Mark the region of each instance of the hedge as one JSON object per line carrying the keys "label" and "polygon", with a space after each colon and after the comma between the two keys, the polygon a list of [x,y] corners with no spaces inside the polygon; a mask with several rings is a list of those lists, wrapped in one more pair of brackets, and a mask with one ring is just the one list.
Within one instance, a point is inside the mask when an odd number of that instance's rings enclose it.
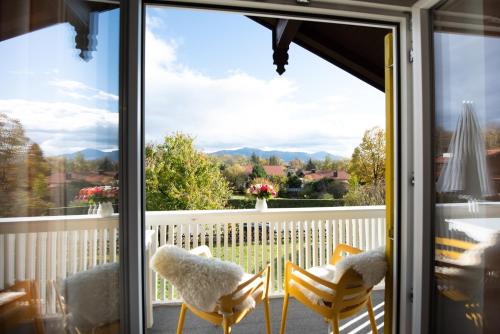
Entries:
{"label": "hedge", "polygon": [[[278,198],[276,199],[272,199],[267,202],[269,208],[291,208],[314,207],[333,207],[344,206],[344,199],[298,199]],[[255,199],[249,198],[231,198],[227,203],[228,208],[237,209],[251,209],[255,207]]]}

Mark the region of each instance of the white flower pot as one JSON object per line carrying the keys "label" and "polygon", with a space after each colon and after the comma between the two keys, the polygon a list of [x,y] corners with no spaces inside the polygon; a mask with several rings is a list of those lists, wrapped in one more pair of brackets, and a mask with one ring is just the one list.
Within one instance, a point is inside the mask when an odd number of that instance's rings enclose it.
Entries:
{"label": "white flower pot", "polygon": [[98,206],[97,214],[101,217],[109,217],[113,215],[114,211],[113,207],[111,202],[105,202],[103,203],[99,203],[99,208]]}
{"label": "white flower pot", "polygon": [[259,211],[263,211],[267,210],[267,203],[266,199],[263,199],[257,198],[256,202],[255,209]]}

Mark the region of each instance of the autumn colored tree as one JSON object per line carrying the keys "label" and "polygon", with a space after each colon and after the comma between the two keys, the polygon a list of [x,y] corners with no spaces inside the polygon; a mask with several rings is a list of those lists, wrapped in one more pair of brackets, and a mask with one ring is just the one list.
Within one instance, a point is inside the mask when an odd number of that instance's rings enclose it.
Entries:
{"label": "autumn colored tree", "polygon": [[147,144],[146,149],[146,210],[193,210],[220,209],[224,208],[231,194],[228,182],[222,175],[219,164],[215,159],[194,148],[193,137],[180,133],[170,136],[166,136],[162,144]]}
{"label": "autumn colored tree", "polygon": [[50,174],[50,169],[49,164],[45,158],[39,144],[33,143],[29,145],[26,162],[27,174],[28,174],[27,183],[27,188],[29,193],[28,200],[29,198],[28,207],[28,216],[33,216],[46,214],[48,208],[51,206],[50,201],[50,197],[48,183],[48,177]]}
{"label": "autumn colored tree", "polygon": [[222,173],[229,183],[233,189],[240,191],[245,191],[246,182],[248,177],[245,172],[245,168],[239,164],[235,164],[225,168]]}
{"label": "autumn colored tree", "polygon": [[48,190],[47,177],[50,171],[49,166],[43,155],[43,153],[38,144],[30,142],[29,138],[25,134],[24,128],[19,121],[11,118],[4,114],[0,113],[0,217],[28,216],[41,215],[47,214],[47,210],[50,206]]}
{"label": "autumn colored tree", "polygon": [[365,131],[361,144],[354,150],[349,167],[349,173],[352,177],[356,177],[357,181],[362,185],[376,185],[384,182],[385,172],[385,135],[384,130],[378,127],[373,128]]}
{"label": "autumn colored tree", "polygon": [[291,168],[295,170],[299,170],[303,169],[305,165],[303,161],[299,159],[294,159],[290,161],[289,162],[290,169]]}
{"label": "autumn colored tree", "polygon": [[348,191],[343,197],[345,206],[358,206],[381,205],[385,205],[385,184],[383,183],[361,185],[354,176],[349,180]]}

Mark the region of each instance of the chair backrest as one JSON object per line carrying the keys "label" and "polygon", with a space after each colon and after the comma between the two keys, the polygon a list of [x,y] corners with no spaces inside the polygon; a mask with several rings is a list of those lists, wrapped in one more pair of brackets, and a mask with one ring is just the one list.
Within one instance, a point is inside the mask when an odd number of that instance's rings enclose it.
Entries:
{"label": "chair backrest", "polygon": [[256,292],[262,291],[257,301],[260,301],[268,297],[269,289],[270,271],[270,267],[269,265],[260,272],[256,274],[249,279],[241,283],[233,293],[220,298],[218,305],[221,312],[232,313],[236,309],[241,309],[241,305],[250,297],[255,297]]}
{"label": "chair backrest", "polygon": [[436,237],[435,240],[436,250],[436,254],[450,259],[457,260],[462,254],[464,252],[474,247],[476,245],[473,243],[455,239],[448,238]]}
{"label": "chair backrest", "polygon": [[0,292],[23,292],[26,294],[18,301],[29,302],[36,302],[39,297],[38,290],[38,286],[35,280],[22,280],[21,281],[17,281],[11,286]]}
{"label": "chair backrest", "polygon": [[349,254],[354,255],[352,254],[357,254],[362,253],[362,250],[345,244],[340,244],[338,245],[337,245],[331,258],[330,259],[330,264],[334,265],[338,263],[342,258]]}
{"label": "chair backrest", "polygon": [[362,308],[366,305],[371,295],[372,287],[366,287],[360,274],[351,268],[351,269],[346,270],[338,282],[335,292],[335,302],[331,304],[333,312],[345,316],[357,313]]}

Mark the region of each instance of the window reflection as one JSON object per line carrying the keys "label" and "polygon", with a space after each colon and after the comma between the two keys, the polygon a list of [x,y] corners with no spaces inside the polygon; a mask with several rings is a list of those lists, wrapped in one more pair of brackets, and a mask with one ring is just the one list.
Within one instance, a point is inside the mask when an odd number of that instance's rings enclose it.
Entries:
{"label": "window reflection", "polygon": [[8,0],[2,1],[0,13],[0,138],[0,273],[0,333],[119,333],[119,315],[118,182],[118,121],[119,8],[109,1]]}
{"label": "window reflection", "polygon": [[434,70],[435,74],[434,163],[436,192],[435,227],[435,251],[434,333],[497,333],[500,326],[500,321],[497,313],[500,306],[500,99],[498,93],[500,89],[500,37],[499,30],[500,6],[490,1],[447,1],[434,11]]}

